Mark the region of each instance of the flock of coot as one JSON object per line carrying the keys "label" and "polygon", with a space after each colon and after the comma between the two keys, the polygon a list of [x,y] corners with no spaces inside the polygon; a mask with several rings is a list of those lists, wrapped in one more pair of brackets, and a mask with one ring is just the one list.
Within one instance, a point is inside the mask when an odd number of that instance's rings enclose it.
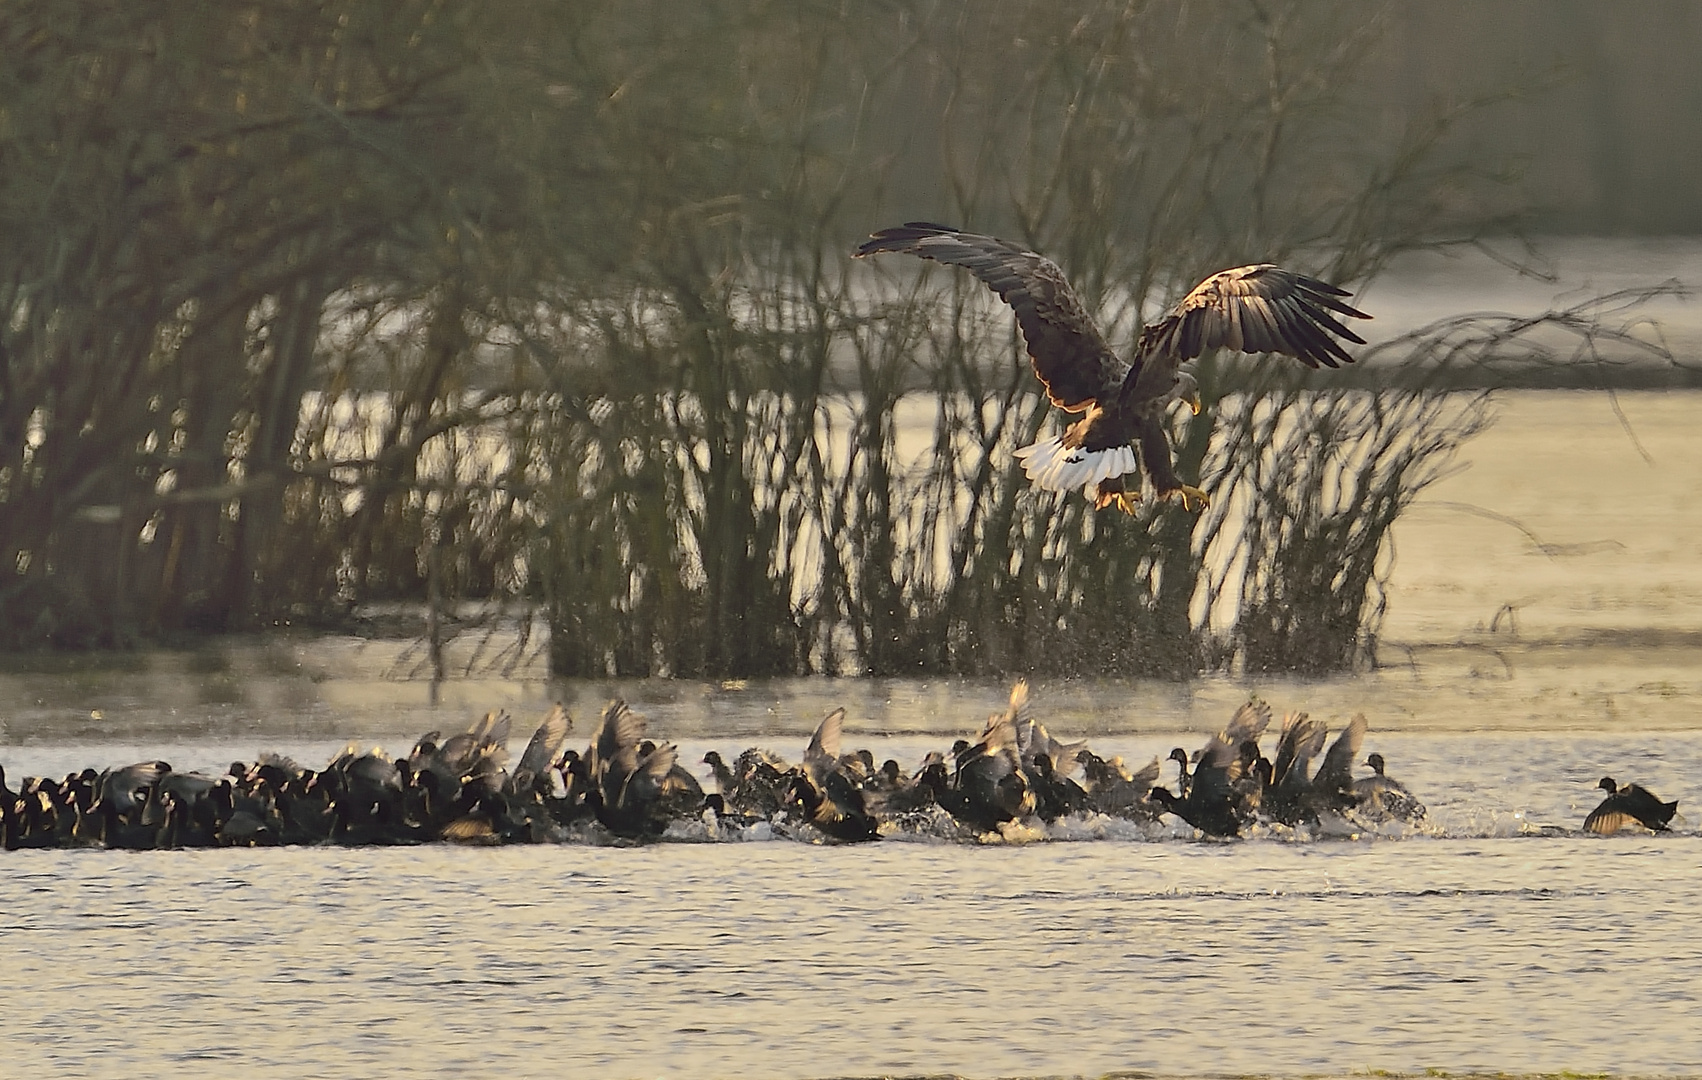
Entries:
{"label": "flock of coot", "polygon": [[[5,848],[92,847],[139,849],[308,844],[383,845],[442,841],[468,843],[639,841],[686,829],[714,838],[788,834],[804,838],[857,843],[903,832],[973,837],[1096,814],[1154,826],[1171,814],[1208,837],[1235,837],[1256,824],[1356,829],[1425,823],[1423,802],[1388,775],[1380,753],[1365,758],[1370,776],[1354,777],[1367,725],[1359,715],[1330,743],[1324,723],[1293,714],[1280,727],[1274,760],[1259,749],[1272,715],[1269,705],[1250,701],[1199,751],[1172,750],[1176,778],[1162,785],[1160,760],[1131,772],[1119,758],[1100,758],[1083,743],[1059,743],[1029,714],[1026,683],[1016,684],[1006,712],[990,717],[978,737],[927,755],[913,772],[891,759],[877,765],[868,750],[842,751],[843,709],[823,719],[797,765],[753,747],[729,763],[713,750],[702,759],[716,779],[707,793],[671,744],[648,739],[645,718],[617,699],[604,709],[596,732],[584,752],[566,748],[573,724],[559,705],[544,719],[511,769],[506,749],[511,719],[495,712],[450,738],[429,732],[402,759],[350,748],[316,771],[275,755],[233,764],[221,775],[176,772],[163,760],[25,781],[13,792],[0,769],[0,815]],[[1600,834],[1633,827],[1665,831],[1677,807],[1639,787],[1602,779],[1607,796],[1583,827]]]}

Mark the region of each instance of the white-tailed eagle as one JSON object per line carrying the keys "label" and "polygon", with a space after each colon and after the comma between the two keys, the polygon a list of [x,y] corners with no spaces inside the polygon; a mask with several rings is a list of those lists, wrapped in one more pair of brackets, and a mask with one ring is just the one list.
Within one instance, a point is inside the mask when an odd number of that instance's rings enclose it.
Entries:
{"label": "white-tailed eagle", "polygon": [[1208,502],[1204,491],[1182,483],[1175,472],[1163,415],[1172,401],[1185,400],[1198,412],[1197,382],[1180,365],[1216,348],[1289,355],[1312,367],[1335,367],[1353,360],[1336,338],[1364,345],[1364,340],[1333,317],[1371,318],[1340,299],[1350,294],[1328,283],[1269,264],[1249,265],[1212,274],[1155,322],[1143,327],[1131,362],[1123,360],[1110,347],[1057,266],[1051,259],[1006,241],[925,221],[878,231],[854,253],[857,258],[883,252],[907,253],[968,269],[1014,309],[1035,371],[1056,408],[1084,415],[1059,435],[1016,450],[1030,480],[1044,489],[1062,491],[1081,485],[1097,509],[1114,503],[1131,514],[1140,491],[1126,489],[1124,475],[1137,471],[1136,449],[1158,496],[1180,496],[1185,508]]}

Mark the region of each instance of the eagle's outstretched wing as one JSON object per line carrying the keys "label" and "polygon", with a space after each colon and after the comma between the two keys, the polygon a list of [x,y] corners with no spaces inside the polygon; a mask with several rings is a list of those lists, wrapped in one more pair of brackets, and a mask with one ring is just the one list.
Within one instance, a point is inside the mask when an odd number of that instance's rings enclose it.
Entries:
{"label": "eagle's outstretched wing", "polygon": [[1057,265],[1044,256],[993,237],[962,232],[951,227],[924,222],[914,222],[877,232],[854,253],[858,258],[881,252],[902,252],[969,269],[1014,309],[1036,374],[1046,386],[1051,403],[1067,412],[1081,412],[1117,390],[1129,368],[1108,346]]}
{"label": "eagle's outstretched wing", "polygon": [[1371,318],[1340,299],[1350,294],[1332,284],[1270,264],[1256,264],[1218,272],[1199,284],[1161,318],[1143,329],[1137,352],[1142,362],[1141,382],[1152,380],[1151,397],[1169,390],[1169,376],[1179,364],[1221,347],[1248,353],[1278,353],[1294,357],[1310,367],[1336,367],[1354,360],[1331,335],[1359,344],[1365,341],[1330,313],[1361,319]]}
{"label": "eagle's outstretched wing", "polygon": [[1031,482],[1057,491],[1082,484],[1097,508],[1116,503],[1130,513],[1136,497],[1119,479],[1135,469],[1135,445],[1157,492],[1205,505],[1206,493],[1183,484],[1175,472],[1162,415],[1170,402],[1186,398],[1198,411],[1194,379],[1178,370],[1181,364],[1218,348],[1290,355],[1313,368],[1353,362],[1339,340],[1365,344],[1335,316],[1371,318],[1340,299],[1350,294],[1329,283],[1270,264],[1256,264],[1218,272],[1199,284],[1162,317],[1142,330],[1131,366],[1112,351],[1056,264],[1037,253],[999,239],[922,221],[878,231],[854,253],[858,258],[891,250],[968,268],[1014,309],[1036,372],[1055,407],[1088,414],[1060,436],[1044,438],[1015,452]]}

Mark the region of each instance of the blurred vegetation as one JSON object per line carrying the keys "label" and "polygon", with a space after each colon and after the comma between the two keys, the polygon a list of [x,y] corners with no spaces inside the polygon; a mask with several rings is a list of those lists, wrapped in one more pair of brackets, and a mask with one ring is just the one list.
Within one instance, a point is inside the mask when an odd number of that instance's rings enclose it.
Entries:
{"label": "blurred vegetation", "polygon": [[[1341,281],[1365,281],[1401,252],[1505,229],[1526,198],[1508,161],[1462,152],[1501,92],[1392,101],[1374,64],[1406,23],[1375,7],[1321,3],[1085,3],[906,0],[843,6],[799,0],[642,0],[483,4],[423,0],[115,5],[84,0],[16,0],[0,21],[0,646],[98,647],[292,624],[343,626],[362,604],[430,601],[434,619],[467,599],[547,612],[556,672],[736,676],[809,672],[1103,672],[1179,676],[1217,665],[1326,672],[1354,664],[1374,641],[1389,524],[1486,418],[1481,394],[1446,394],[1411,376],[1386,393],[1313,388],[1286,367],[1202,365],[1209,423],[1178,422],[1179,463],[1218,496],[1205,517],[1151,505],[1133,522],[1030,489],[1009,455],[1048,420],[1009,318],[974,282],[898,260],[850,266],[845,253],[870,228],[908,218],[936,218],[1017,237],[1058,258],[1116,341],[1132,341],[1142,315],[1223,265],[1273,259]],[[1436,350],[1417,340],[1395,361],[1433,370]]]}

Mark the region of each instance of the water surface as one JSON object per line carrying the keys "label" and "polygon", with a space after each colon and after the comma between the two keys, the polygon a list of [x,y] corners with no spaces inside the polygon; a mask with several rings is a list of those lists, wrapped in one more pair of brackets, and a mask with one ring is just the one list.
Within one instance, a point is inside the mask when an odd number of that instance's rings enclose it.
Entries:
{"label": "water surface", "polygon": [[901,843],[826,848],[790,842],[602,848],[212,851],[160,853],[44,852],[10,855],[0,891],[13,1001],[0,1021],[5,1057],[58,1075],[137,1076],[205,1065],[262,1076],[652,1075],[801,1077],[948,1070],[975,1076],[1141,1069],[1167,1073],[1336,1072],[1364,1069],[1692,1071],[1702,1052],[1694,1015],[1702,977],[1695,835],[1650,839],[1544,838],[1206,843],[1111,840],[1001,846]]}

